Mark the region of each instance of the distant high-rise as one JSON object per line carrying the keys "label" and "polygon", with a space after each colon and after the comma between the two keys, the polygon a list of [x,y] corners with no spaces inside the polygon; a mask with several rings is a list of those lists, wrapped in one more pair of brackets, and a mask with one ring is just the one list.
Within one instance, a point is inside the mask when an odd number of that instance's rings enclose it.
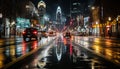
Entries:
{"label": "distant high-rise", "polygon": [[62,14],[60,6],[58,6],[56,13],[56,21],[60,24],[61,24]]}
{"label": "distant high-rise", "polygon": [[58,6],[56,12],[56,20],[59,32],[60,31],[61,31],[62,27],[63,29],[62,19],[62,15],[61,8],[62,7]]}
{"label": "distant high-rise", "polygon": [[76,17],[76,15],[81,14],[81,7],[80,9],[81,5],[81,4],[79,0],[71,0],[71,15],[72,17]]}
{"label": "distant high-rise", "polygon": [[92,5],[94,2],[94,0],[71,0],[70,5],[71,15],[72,17],[76,17],[76,16],[81,14],[85,16],[88,16],[89,14],[89,10]]}

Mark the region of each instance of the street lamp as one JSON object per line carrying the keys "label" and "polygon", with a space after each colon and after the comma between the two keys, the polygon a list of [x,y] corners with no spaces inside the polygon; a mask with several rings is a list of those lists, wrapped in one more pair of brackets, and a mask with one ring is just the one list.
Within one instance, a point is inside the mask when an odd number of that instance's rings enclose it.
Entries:
{"label": "street lamp", "polygon": [[98,24],[98,21],[96,21],[96,24]]}
{"label": "street lamp", "polygon": [[108,20],[111,21],[111,17],[108,17]]}
{"label": "street lamp", "polygon": [[96,8],[93,6],[90,8],[93,10]]}
{"label": "street lamp", "polygon": [[108,23],[107,27],[110,28],[111,17],[108,17],[108,22],[107,20]]}
{"label": "street lamp", "polygon": [[112,33],[111,27],[111,23],[110,25],[111,19],[111,17],[108,17],[107,26],[106,25],[107,29],[107,34],[110,38]]}

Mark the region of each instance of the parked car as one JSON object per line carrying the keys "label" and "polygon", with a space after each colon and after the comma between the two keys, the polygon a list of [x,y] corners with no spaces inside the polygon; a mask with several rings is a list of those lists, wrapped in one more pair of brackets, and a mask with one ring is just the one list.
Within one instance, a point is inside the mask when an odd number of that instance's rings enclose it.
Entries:
{"label": "parked car", "polygon": [[41,36],[36,28],[35,28],[29,27],[31,28],[27,28],[23,31],[22,36],[23,34],[23,39],[26,41],[27,38],[29,38],[29,40],[35,39],[36,40],[41,39]]}

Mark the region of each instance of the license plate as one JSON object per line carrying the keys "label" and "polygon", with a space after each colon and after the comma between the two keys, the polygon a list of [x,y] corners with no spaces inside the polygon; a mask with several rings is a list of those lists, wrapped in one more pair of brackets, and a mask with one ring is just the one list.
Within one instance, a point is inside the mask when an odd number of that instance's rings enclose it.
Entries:
{"label": "license plate", "polygon": [[30,37],[30,35],[26,35],[29,37]]}

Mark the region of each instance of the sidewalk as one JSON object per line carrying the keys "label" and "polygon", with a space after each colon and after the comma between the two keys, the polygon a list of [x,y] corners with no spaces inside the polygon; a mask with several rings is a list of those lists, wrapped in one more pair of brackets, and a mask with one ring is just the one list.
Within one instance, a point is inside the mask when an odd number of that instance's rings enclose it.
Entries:
{"label": "sidewalk", "polygon": [[114,37],[104,36],[106,37],[100,36],[87,36],[85,37],[89,37],[100,38],[107,39],[116,40],[120,40],[120,38]]}
{"label": "sidewalk", "polygon": [[22,40],[21,38],[23,37],[16,36],[12,36],[10,37],[4,37],[0,38],[0,47],[9,46],[9,45],[13,45],[17,43],[17,44],[21,44]]}
{"label": "sidewalk", "polygon": [[108,37],[110,36],[102,37],[100,35],[100,38],[108,39],[115,40],[120,40],[120,38],[114,37]]}
{"label": "sidewalk", "polygon": [[0,39],[0,43],[4,41],[16,40],[18,38],[23,38],[20,36],[2,36]]}
{"label": "sidewalk", "polygon": [[[96,54],[101,57],[102,57],[111,62],[117,65],[118,66],[120,66],[120,57],[119,59],[120,55],[120,50],[119,52],[120,46],[120,38],[112,37],[111,38],[107,37],[95,36],[85,36],[85,39],[84,37],[80,37],[80,39],[76,40],[74,40],[75,43],[86,49],[91,52]],[[94,39],[96,40],[93,40]]]}

